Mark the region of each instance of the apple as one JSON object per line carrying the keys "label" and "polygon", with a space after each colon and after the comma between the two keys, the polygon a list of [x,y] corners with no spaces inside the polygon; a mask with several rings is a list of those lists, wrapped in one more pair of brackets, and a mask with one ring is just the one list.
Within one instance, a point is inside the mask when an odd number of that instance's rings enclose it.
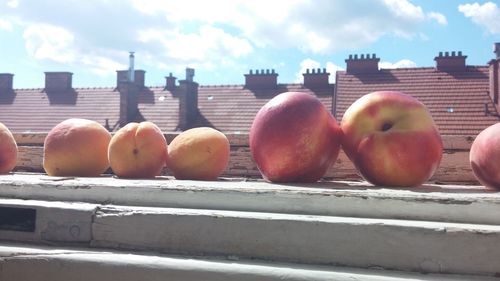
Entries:
{"label": "apple", "polygon": [[264,179],[271,182],[316,182],[324,175],[331,164],[335,162],[339,153],[342,133],[335,119],[317,97],[310,94],[301,92],[286,92],[278,95],[267,102],[258,112],[251,127],[249,137],[249,144],[253,158]]}
{"label": "apple", "polygon": [[226,135],[215,129],[208,127],[197,127],[182,132],[173,139],[168,148],[168,155],[167,166],[173,174],[176,179],[187,180],[216,180],[219,176],[226,168],[228,164],[230,155],[230,145]]}
{"label": "apple", "polygon": [[64,121],[52,128],[47,135],[44,142],[43,157],[43,166],[46,172],[50,176],[82,176],[87,177],[98,176],[104,172],[109,168],[109,164],[107,156],[108,145],[112,135],[100,124],[94,121],[85,119],[73,118]]}
{"label": "apple", "polygon": [[421,102],[411,96],[395,91],[379,91],[365,95],[353,103],[346,111],[341,122],[341,128],[343,132],[342,146],[346,154],[364,178],[375,185],[394,187],[414,187],[422,184],[432,177],[439,165],[442,157],[443,145],[440,135],[429,111]]}
{"label": "apple", "polygon": [[152,122],[145,121],[140,123],[132,122],[119,129],[113,136],[109,144],[108,157],[111,168],[117,177],[132,178],[153,178],[160,175],[166,164],[167,154],[167,142],[161,130]]}
{"label": "apple", "polygon": [[0,174],[8,173],[14,169],[17,163],[17,156],[18,150],[16,142],[12,134],[8,128],[4,124],[0,123]]}
{"label": "apple", "polygon": [[477,180],[483,185],[489,188],[496,189],[500,189],[500,123],[493,124],[478,134],[473,143],[470,150],[470,164],[473,172]]}

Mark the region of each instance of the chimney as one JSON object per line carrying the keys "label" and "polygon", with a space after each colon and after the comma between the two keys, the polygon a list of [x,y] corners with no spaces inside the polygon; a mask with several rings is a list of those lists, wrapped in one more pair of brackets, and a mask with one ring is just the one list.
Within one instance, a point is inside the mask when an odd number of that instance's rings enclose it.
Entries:
{"label": "chimney", "polygon": [[72,77],[73,73],[69,72],[45,72],[45,92],[63,92],[67,91],[72,90]]}
{"label": "chimney", "polygon": [[500,94],[500,76],[499,72],[500,64],[500,43],[494,43],[494,52],[497,58],[492,59],[489,63],[489,92],[490,96],[493,101],[498,112],[500,112],[499,98]]}
{"label": "chimney", "polygon": [[134,70],[133,82],[129,70],[123,70],[117,71],[117,86],[116,90],[120,93],[120,113],[119,122],[121,127],[122,127],[131,122],[135,122],[139,111],[138,106],[138,101],[140,92],[144,88],[145,74],[145,70]]}
{"label": "chimney", "polygon": [[168,90],[171,91],[175,89],[176,85],[176,77],[173,76],[172,73],[169,73],[169,76],[166,76],[166,85],[164,89],[164,90]]}
{"label": "chimney", "polygon": [[457,54],[454,50],[451,54],[448,52],[439,52],[439,55],[434,58],[436,62],[436,68],[438,71],[451,72],[458,71],[462,71],[466,70],[466,60],[467,56],[462,55],[462,52],[460,51],[459,50]]}
{"label": "chimney", "polygon": [[305,74],[304,72],[303,75],[304,81],[303,83],[305,88],[325,88],[329,86],[329,77],[330,73],[327,72],[325,68],[321,69],[319,68],[317,69],[311,69],[313,70],[307,69]]}
{"label": "chimney", "polygon": [[6,73],[0,73],[0,94],[4,94],[13,92],[13,78],[14,74]]}
{"label": "chimney", "polygon": [[496,59],[500,59],[500,42],[496,42],[498,43],[494,43],[494,45],[493,50],[496,55]]}
{"label": "chimney", "polygon": [[358,59],[358,55],[349,55],[349,58],[345,60],[346,64],[346,72],[349,73],[354,74],[371,73],[375,73],[379,71],[378,64],[381,58],[377,58],[375,54],[369,55],[371,54],[366,54],[366,58],[362,53]]}
{"label": "chimney", "polygon": [[194,82],[194,78],[195,70],[191,68],[186,68],[186,76],[185,80],[180,80],[179,83],[178,98],[179,96],[179,123],[177,128],[180,130],[185,130],[193,127],[193,124],[196,120],[198,116],[198,83]]}
{"label": "chimney", "polygon": [[119,88],[120,84],[127,83],[132,83],[136,85],[141,88],[145,87],[145,71],[143,70],[134,70],[133,82],[131,78],[130,80],[131,75],[129,70],[118,70],[117,73],[117,88]]}
{"label": "chimney", "polygon": [[267,70],[262,69],[254,71],[250,70],[249,74],[245,74],[245,87],[251,89],[272,89],[277,88],[277,79],[278,75],[273,68],[272,70],[267,69]]}

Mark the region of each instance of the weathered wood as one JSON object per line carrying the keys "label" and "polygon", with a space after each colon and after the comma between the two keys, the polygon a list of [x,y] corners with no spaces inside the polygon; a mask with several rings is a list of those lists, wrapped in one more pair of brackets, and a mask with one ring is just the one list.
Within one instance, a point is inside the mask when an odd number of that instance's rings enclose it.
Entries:
{"label": "weathered wood", "polygon": [[292,215],[272,213],[256,213],[228,211],[105,206],[97,211],[93,224],[92,245],[100,247],[122,248],[136,250],[158,250],[169,253],[188,255],[234,256],[251,259],[281,261],[308,264],[320,264],[324,265],[339,264],[361,268],[378,267],[388,269],[428,273],[472,274],[493,276],[499,272],[500,251],[496,250],[500,242],[500,226],[460,224],[433,222],[369,219],[338,217]]}
{"label": "weathered wood", "polygon": [[[5,229],[0,228],[0,240],[18,241],[25,242],[52,243],[58,242],[65,243],[89,243],[91,239],[91,228],[92,218],[96,208],[96,205],[85,203],[70,203],[53,202],[30,200],[4,199],[0,199],[0,207],[5,209],[18,210],[22,209],[27,210],[33,210],[33,216],[31,219],[36,225],[34,229],[20,231],[13,229]],[[12,223],[16,218],[10,217],[8,222]]]}
{"label": "weathered wood", "polygon": [[155,180],[136,180],[119,179],[109,176],[94,178],[63,178],[32,174],[0,175],[0,197],[9,198],[87,202],[99,204],[110,204],[144,206],[226,210],[337,216],[440,221],[485,224],[500,224],[498,213],[500,206],[500,193],[491,192],[479,186],[443,185],[428,184],[418,188],[408,189],[389,189],[373,186],[365,182],[336,181],[307,184],[273,184],[260,181],[247,181],[243,179],[228,179],[222,178],[218,181],[182,181],[169,178],[159,178]]}
{"label": "weathered wood", "polygon": [[[469,136],[443,136],[443,140],[445,148],[441,165],[431,180],[437,182],[454,182],[477,183],[469,164],[469,151],[473,138]],[[231,144],[231,149],[229,163],[227,169],[223,172],[223,176],[261,178],[260,173],[252,157],[250,149],[248,145],[248,134],[227,134]],[[46,134],[16,134],[16,140],[19,140],[19,154],[17,168],[18,171],[24,171],[43,172],[42,162],[43,156],[43,140]],[[362,179],[352,163],[342,150],[335,164],[328,169],[325,175],[325,179],[361,180]],[[165,135],[169,143],[179,134],[177,133],[167,133]],[[169,175],[168,169],[166,169],[163,175]]]}
{"label": "weathered wood", "polygon": [[300,281],[351,281],[355,280],[372,281],[410,281],[414,280],[429,281],[468,281],[472,280],[481,281],[492,281],[499,280],[493,277],[432,274],[425,274],[409,272],[388,271],[379,269],[365,269],[342,267],[293,264],[257,261],[239,260],[227,260],[210,257],[200,257],[170,256],[151,253],[133,253],[93,249],[54,248],[1,243],[0,248],[0,281],[17,281],[21,280],[40,281],[89,281],[107,281],[111,280],[130,281],[144,280],[151,281],[190,281],[194,280],[213,281],[277,281],[281,280]]}

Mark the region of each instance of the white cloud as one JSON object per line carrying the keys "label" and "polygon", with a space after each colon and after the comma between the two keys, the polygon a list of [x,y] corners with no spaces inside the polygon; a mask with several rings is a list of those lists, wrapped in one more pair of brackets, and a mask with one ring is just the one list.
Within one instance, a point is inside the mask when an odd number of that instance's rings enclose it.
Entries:
{"label": "white cloud", "polygon": [[205,25],[200,28],[198,32],[188,33],[183,33],[178,30],[166,30],[150,29],[139,32],[139,41],[150,44],[160,44],[164,51],[162,55],[172,60],[195,63],[202,63],[208,61],[223,63],[246,55],[252,52],[253,48],[247,40],[230,35],[223,30],[209,25]]}
{"label": "white cloud", "polygon": [[[114,74],[117,69],[125,69],[126,65],[117,62],[104,55],[97,55],[91,52],[86,52],[78,47],[74,34],[62,27],[44,24],[32,24],[27,26],[23,34],[26,49],[29,55],[38,60],[47,60],[63,64],[83,67],[98,75],[103,76]],[[120,55],[126,57],[125,52]],[[101,50],[100,53],[107,53]]]}
{"label": "white cloud", "polygon": [[435,12],[429,12],[427,15],[428,18],[436,21],[438,24],[443,25],[447,25],[448,23],[446,18],[443,14]]}
{"label": "white cloud", "polygon": [[75,61],[75,54],[72,48],[74,42],[74,38],[73,34],[64,28],[45,24],[34,24],[25,29],[23,36],[25,40],[25,44],[28,54],[37,59],[46,59],[61,63],[70,63]]}
{"label": "white cloud", "polygon": [[227,25],[237,29],[231,34],[238,37],[247,39],[254,45],[260,47],[269,47],[298,48],[306,52],[317,53],[324,53],[361,47],[374,42],[386,34],[411,38],[418,35],[418,26],[429,18],[436,20],[440,23],[447,21],[443,15],[433,12],[427,17],[422,8],[413,4],[406,0],[382,0],[372,1],[368,4],[363,0],[352,0],[347,3],[343,1],[317,0],[302,0],[272,1],[256,0],[252,1],[242,0],[215,0],[211,1],[191,0],[168,2],[157,0],[146,1],[140,0],[132,0],[135,8],[142,13],[152,16],[163,16],[166,20],[177,24],[186,21],[213,25],[218,24]]}
{"label": "white cloud", "polygon": [[477,3],[459,5],[458,10],[463,13],[465,17],[470,18],[476,24],[482,27],[488,32],[492,34],[500,34],[500,9],[494,2],[488,2],[481,5]]}
{"label": "white cloud", "polygon": [[[318,69],[318,68],[322,69],[321,64],[321,63],[312,59],[308,58],[303,60],[300,64],[300,69],[295,75],[295,83],[303,83],[303,73],[307,73],[307,70]],[[327,72],[330,73],[329,80],[330,83],[335,83],[335,80],[336,72],[340,70],[344,70],[345,69],[337,65],[332,62],[327,62],[325,67]]]}
{"label": "white cloud", "polygon": [[6,5],[11,8],[17,8],[19,4],[19,0],[11,0],[7,2]]}
{"label": "white cloud", "polygon": [[379,67],[382,69],[386,69],[405,68],[412,68],[417,66],[415,62],[412,61],[407,59],[403,59],[394,63],[388,62],[381,62],[379,63]]}
{"label": "white cloud", "polygon": [[11,31],[13,30],[13,25],[9,20],[0,18],[0,30]]}

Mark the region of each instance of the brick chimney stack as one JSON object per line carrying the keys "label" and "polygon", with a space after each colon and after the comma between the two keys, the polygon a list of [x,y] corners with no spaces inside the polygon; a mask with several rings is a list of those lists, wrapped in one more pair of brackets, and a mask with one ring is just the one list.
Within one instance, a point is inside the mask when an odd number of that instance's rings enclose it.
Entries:
{"label": "brick chimney stack", "polygon": [[467,56],[462,55],[462,52],[460,51],[459,50],[457,54],[454,50],[451,54],[448,52],[439,52],[439,55],[434,58],[436,62],[436,69],[439,71],[451,72],[456,71],[465,71],[466,69],[466,60]]}
{"label": "brick chimney stack", "polygon": [[171,91],[175,89],[176,85],[176,77],[173,76],[172,73],[169,73],[169,76],[166,76],[166,85],[164,89],[164,90],[168,90]]}
{"label": "brick chimney stack", "polygon": [[489,93],[491,98],[494,102],[496,108],[499,113],[500,111],[499,99],[500,93],[500,75],[499,71],[500,65],[500,43],[495,43],[493,50],[495,54],[495,58],[489,61]]}
{"label": "brick chimney stack", "polygon": [[255,70],[255,73],[250,69],[249,74],[245,74],[245,88],[252,89],[272,89],[277,88],[277,79],[278,75],[274,69],[270,70],[269,69],[265,70],[264,69],[260,70]]}
{"label": "brick chimney stack", "polygon": [[371,54],[361,54],[360,56],[356,55],[349,55],[349,58],[345,60],[346,64],[346,72],[354,74],[369,73],[373,73],[378,72],[379,68],[378,69],[378,64],[381,58],[377,58],[375,54],[369,55]]}
{"label": "brick chimney stack", "polygon": [[120,95],[120,115],[119,119],[120,127],[122,127],[131,122],[135,122],[139,112],[138,105],[139,94],[145,86],[145,70],[134,70],[134,78],[131,82],[130,70],[118,70],[117,73],[117,85],[116,89]]}
{"label": "brick chimney stack", "polygon": [[69,72],[45,72],[45,92],[50,93],[60,92],[64,92],[72,90],[72,77],[73,73]]}
{"label": "brick chimney stack", "polygon": [[178,94],[179,100],[179,123],[176,129],[183,130],[189,129],[194,126],[193,124],[196,120],[199,114],[198,105],[198,83],[194,82],[195,69],[190,68],[186,68],[186,76],[185,80],[179,80]]}
{"label": "brick chimney stack", "polygon": [[5,94],[13,92],[13,78],[14,74],[6,73],[0,73],[0,94]]}
{"label": "brick chimney stack", "polygon": [[307,68],[306,73],[303,73],[304,83],[304,87],[309,88],[325,88],[329,86],[330,86],[329,81],[329,77],[330,73],[327,72],[325,68],[321,69],[319,68],[317,69],[311,69],[313,70],[308,69]]}

